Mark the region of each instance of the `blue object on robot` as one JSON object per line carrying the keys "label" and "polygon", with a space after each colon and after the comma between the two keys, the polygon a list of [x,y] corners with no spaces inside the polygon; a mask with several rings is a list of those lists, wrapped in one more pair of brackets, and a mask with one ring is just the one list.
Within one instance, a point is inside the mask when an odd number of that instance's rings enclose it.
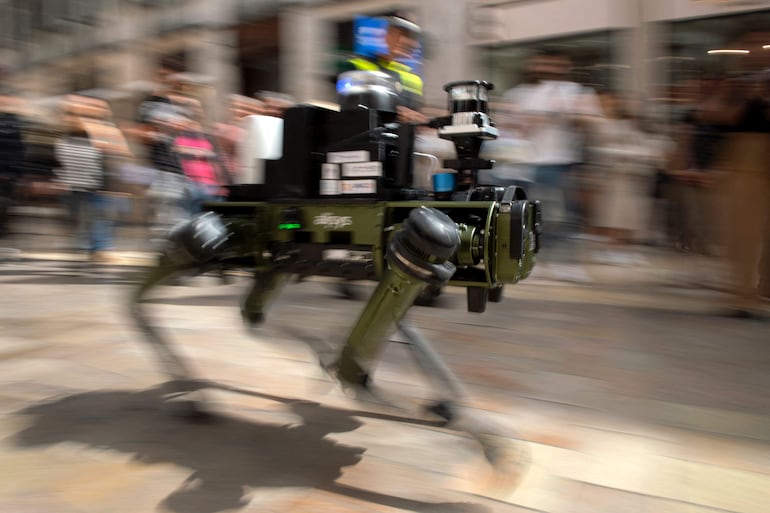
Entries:
{"label": "blue object on robot", "polygon": [[455,183],[455,173],[439,173],[432,176],[434,192],[450,192],[454,191]]}

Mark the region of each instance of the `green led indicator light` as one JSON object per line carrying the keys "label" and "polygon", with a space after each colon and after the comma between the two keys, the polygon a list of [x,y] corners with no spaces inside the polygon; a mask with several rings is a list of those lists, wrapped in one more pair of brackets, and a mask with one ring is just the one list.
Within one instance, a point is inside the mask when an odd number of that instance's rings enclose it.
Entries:
{"label": "green led indicator light", "polygon": [[301,228],[301,225],[298,223],[282,223],[280,224],[279,225],[279,230],[292,230]]}

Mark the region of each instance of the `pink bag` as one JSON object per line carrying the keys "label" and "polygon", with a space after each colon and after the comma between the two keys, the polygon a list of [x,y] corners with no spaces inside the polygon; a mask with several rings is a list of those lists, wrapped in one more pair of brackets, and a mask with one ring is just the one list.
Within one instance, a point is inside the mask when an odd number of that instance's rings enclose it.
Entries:
{"label": "pink bag", "polygon": [[[220,185],[216,163],[214,159],[214,148],[212,143],[204,137],[192,137],[188,135],[180,135],[175,139],[175,143],[178,149],[181,164],[184,174],[194,182],[209,185]],[[207,153],[211,156],[196,155],[197,152],[203,153]]]}

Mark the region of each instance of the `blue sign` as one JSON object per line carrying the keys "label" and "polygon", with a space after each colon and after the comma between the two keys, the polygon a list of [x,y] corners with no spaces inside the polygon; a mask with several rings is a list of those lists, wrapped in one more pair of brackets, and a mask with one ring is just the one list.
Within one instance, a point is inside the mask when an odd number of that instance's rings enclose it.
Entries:
{"label": "blue sign", "polygon": [[357,16],[354,20],[354,52],[358,55],[366,57],[375,57],[378,55],[386,55],[388,51],[385,39],[388,25],[388,21],[384,18]]}
{"label": "blue sign", "polygon": [[[386,36],[388,28],[388,22],[387,18],[377,17],[357,16],[354,20],[354,46],[353,50],[355,54],[360,56],[374,58],[380,55],[387,55],[389,52],[386,42]],[[422,61],[422,46],[419,44],[411,59],[405,60],[399,58],[399,61],[409,66],[413,72],[420,74]]]}

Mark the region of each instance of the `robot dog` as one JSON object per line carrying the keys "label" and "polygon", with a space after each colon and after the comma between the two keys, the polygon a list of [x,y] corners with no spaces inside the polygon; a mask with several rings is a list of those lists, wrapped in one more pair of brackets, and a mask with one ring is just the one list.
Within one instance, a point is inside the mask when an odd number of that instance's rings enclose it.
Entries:
{"label": "robot dog", "polygon": [[489,82],[472,80],[447,84],[449,115],[429,121],[440,137],[454,142],[458,157],[443,164],[452,171],[449,186],[430,191],[411,188],[414,125],[397,122],[398,84],[385,73],[356,71],[343,74],[338,82],[339,110],[304,104],[285,111],[282,157],[264,162],[264,183],[233,186],[228,201],[208,205],[206,212],[173,229],[155,267],[148,272],[131,296],[133,317],[160,358],[179,395],[196,389],[184,364],[143,314],[142,301],[153,287],[176,275],[218,267],[247,269],[254,273],[251,288],[241,302],[242,317],[249,326],[262,323],[270,302],[290,276],[324,276],[350,280],[370,280],[379,282],[334,360],[322,362],[323,367],[344,386],[364,395],[372,390],[372,373],[381,349],[393,329],[401,331],[421,366],[443,395],[425,410],[443,419],[445,427],[465,432],[477,439],[494,469],[512,486],[520,477],[524,459],[522,444],[513,444],[502,428],[483,420],[463,403],[466,395],[460,382],[416,330],[403,320],[406,312],[425,288],[439,289],[445,285],[466,287],[468,311],[483,313],[488,301],[499,302],[503,286],[526,278],[532,270],[539,244],[540,208],[519,188],[476,184],[477,170],[492,167],[493,162],[478,158],[483,141],[498,137],[488,113]]}

